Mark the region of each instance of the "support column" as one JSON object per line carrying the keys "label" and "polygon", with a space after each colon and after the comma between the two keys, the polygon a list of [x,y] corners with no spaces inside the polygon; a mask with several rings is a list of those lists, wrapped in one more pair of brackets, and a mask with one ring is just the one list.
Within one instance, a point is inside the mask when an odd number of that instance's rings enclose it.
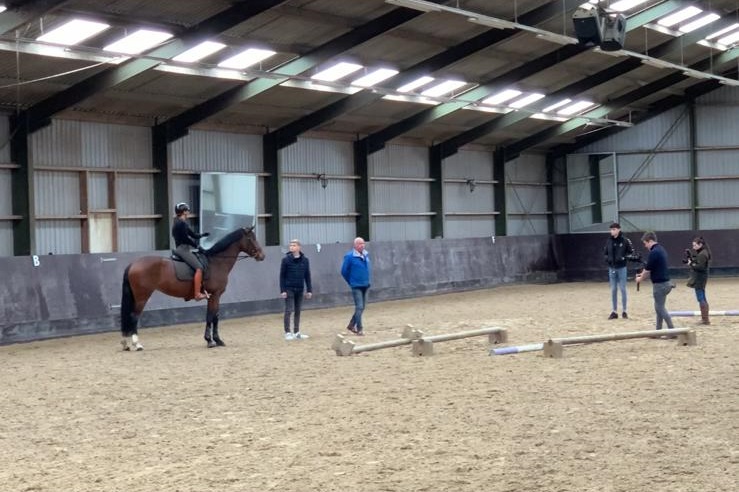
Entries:
{"label": "support column", "polygon": [[691,200],[691,217],[692,229],[697,232],[700,228],[699,213],[699,203],[698,186],[699,184],[697,179],[698,173],[697,151],[696,147],[697,143],[697,126],[695,104],[695,99],[690,98],[687,103],[688,109],[689,138],[690,168]]}
{"label": "support column", "polygon": [[507,225],[505,171],[506,156],[504,147],[497,147],[493,155],[493,163],[494,197],[494,209],[498,214],[495,218],[495,233],[498,237],[507,235]]}
{"label": "support column", "polygon": [[552,235],[555,234],[555,217],[554,194],[554,170],[556,159],[552,153],[547,153],[545,159],[546,185],[546,193],[547,221],[547,226],[548,234]]}
{"label": "support column", "polygon": [[590,183],[591,197],[593,205],[591,206],[592,216],[592,223],[603,223],[602,212],[602,199],[599,164],[602,157],[598,155],[588,155]]}
{"label": "support column", "polygon": [[263,136],[263,171],[269,174],[264,180],[264,190],[265,212],[271,215],[266,221],[265,241],[268,246],[281,244],[281,188],[282,178],[281,167],[279,164],[279,151],[277,139],[274,134],[267,134]]}
{"label": "support column", "polygon": [[431,238],[444,238],[444,212],[445,208],[444,203],[443,159],[440,146],[433,146],[429,148],[429,166],[430,178],[435,179],[430,184],[430,211],[436,213],[431,218]]}
{"label": "support column", "polygon": [[358,214],[356,226],[356,235],[363,238],[368,241],[372,239],[370,233],[371,227],[370,202],[369,198],[370,194],[370,188],[368,157],[369,155],[368,143],[366,139],[362,139],[354,142],[354,174],[360,177],[355,182],[355,209]]}
{"label": "support column", "polygon": [[[152,167],[160,172],[153,174],[154,204],[154,213],[161,216],[155,223],[155,250],[170,250],[170,218],[173,214],[171,189],[172,181],[172,171],[169,158],[166,127],[155,125],[152,129]],[[118,209],[117,204],[109,204]]]}
{"label": "support column", "polygon": [[20,167],[11,170],[12,198],[12,214],[22,218],[13,221],[13,250],[15,256],[22,256],[31,255],[35,247],[35,220],[33,184],[33,174],[28,142],[29,134],[25,122],[19,122],[15,117],[11,117],[10,133],[11,137],[10,144],[11,158],[14,163]]}

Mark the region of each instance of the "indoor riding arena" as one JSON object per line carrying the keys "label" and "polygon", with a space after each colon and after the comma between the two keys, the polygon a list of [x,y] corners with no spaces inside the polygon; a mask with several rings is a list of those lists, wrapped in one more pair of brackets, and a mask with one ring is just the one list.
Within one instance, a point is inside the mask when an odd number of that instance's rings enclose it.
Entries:
{"label": "indoor riding arena", "polygon": [[739,26],[736,0],[513,0],[505,3],[480,0],[228,0],[165,2],[161,0],[0,0],[0,374],[0,490],[11,492],[295,491],[694,492],[739,490],[739,164]]}

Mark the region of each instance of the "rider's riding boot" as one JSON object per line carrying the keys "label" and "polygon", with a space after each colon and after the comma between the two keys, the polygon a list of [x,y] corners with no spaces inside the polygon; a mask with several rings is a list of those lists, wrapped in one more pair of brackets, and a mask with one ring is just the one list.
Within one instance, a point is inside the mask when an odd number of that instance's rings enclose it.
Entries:
{"label": "rider's riding boot", "polygon": [[196,269],[194,277],[194,294],[193,298],[197,301],[209,298],[207,294],[202,292],[202,282],[203,274],[202,269]]}
{"label": "rider's riding boot", "polygon": [[699,303],[700,307],[701,317],[701,324],[706,325],[710,325],[709,310],[709,306],[707,302],[703,302]]}

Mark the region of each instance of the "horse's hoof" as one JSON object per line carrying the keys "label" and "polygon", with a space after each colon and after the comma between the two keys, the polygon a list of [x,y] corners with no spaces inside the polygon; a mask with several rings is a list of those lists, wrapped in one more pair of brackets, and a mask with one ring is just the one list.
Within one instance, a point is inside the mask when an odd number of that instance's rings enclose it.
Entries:
{"label": "horse's hoof", "polygon": [[139,344],[136,344],[135,348],[137,352],[138,351],[143,351],[144,349],[143,345]]}
{"label": "horse's hoof", "polygon": [[217,346],[217,344],[213,341],[208,341],[207,346],[209,348],[213,348]]}
{"label": "horse's hoof", "polygon": [[220,347],[224,347],[226,346],[225,341],[224,343],[221,339],[217,339],[215,340],[214,340],[216,345]]}

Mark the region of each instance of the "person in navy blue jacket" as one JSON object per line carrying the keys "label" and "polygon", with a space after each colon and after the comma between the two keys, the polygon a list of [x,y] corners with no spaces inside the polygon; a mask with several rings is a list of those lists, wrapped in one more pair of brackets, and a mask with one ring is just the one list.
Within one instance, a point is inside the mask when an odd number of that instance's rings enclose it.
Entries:
{"label": "person in navy blue jacket", "polygon": [[[312,296],[312,288],[309,259],[301,252],[301,244],[299,240],[294,239],[289,242],[289,251],[282,260],[280,272],[280,286],[281,298],[285,299],[284,328],[284,336],[286,340],[305,339],[310,337],[300,331],[300,317],[305,288],[305,298],[309,300]],[[293,316],[294,334],[290,328],[291,312]]]}
{"label": "person in navy blue jacket", "polygon": [[371,284],[371,265],[369,255],[365,248],[365,242],[363,238],[357,237],[354,241],[354,248],[345,254],[342,265],[341,272],[342,276],[351,289],[355,307],[354,313],[347,327],[348,330],[358,335],[363,335],[362,315],[365,307],[367,293]]}
{"label": "person in navy blue jacket", "polygon": [[668,257],[666,251],[657,241],[657,235],[650,231],[643,234],[642,241],[645,247],[650,251],[643,271],[635,277],[637,284],[647,279],[651,279],[653,287],[653,291],[654,307],[656,315],[656,330],[662,330],[663,320],[669,329],[674,328],[671,317],[665,305],[667,296],[675,286],[670,279],[668,269]]}

